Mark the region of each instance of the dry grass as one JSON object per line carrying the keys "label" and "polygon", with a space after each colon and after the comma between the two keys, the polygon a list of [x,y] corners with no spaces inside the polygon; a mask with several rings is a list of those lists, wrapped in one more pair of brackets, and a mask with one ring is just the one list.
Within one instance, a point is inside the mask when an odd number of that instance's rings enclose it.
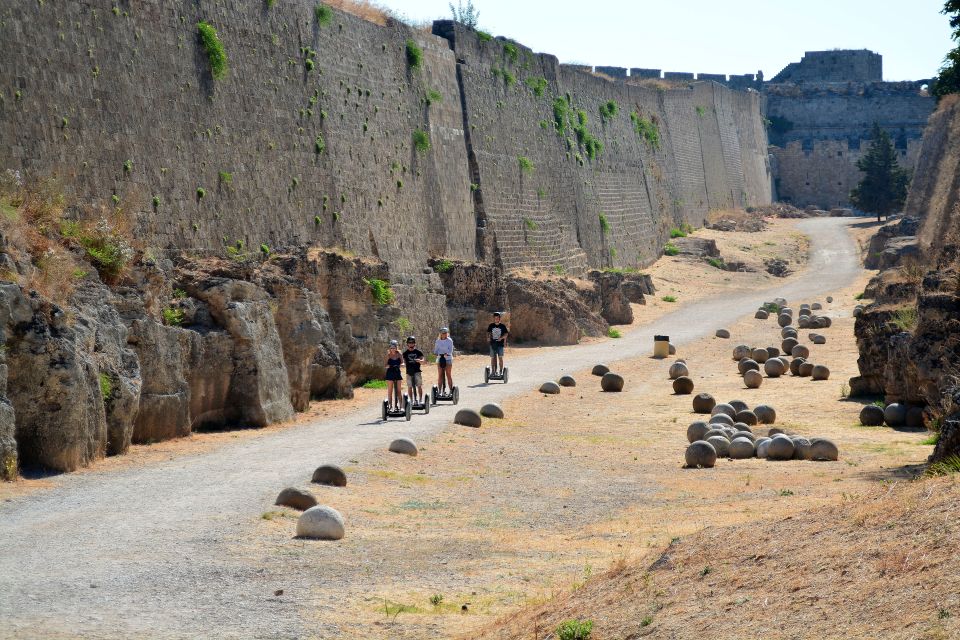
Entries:
{"label": "dry grass", "polygon": [[336,9],[381,26],[387,25],[394,17],[391,11],[378,3],[367,0],[324,0],[324,4]]}

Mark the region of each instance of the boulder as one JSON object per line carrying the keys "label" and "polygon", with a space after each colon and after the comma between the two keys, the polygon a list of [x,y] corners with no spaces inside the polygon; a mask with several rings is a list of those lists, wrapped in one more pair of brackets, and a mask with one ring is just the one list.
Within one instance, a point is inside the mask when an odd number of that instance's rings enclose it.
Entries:
{"label": "boulder", "polygon": [[757,319],[766,320],[769,318],[769,314],[766,310],[762,309],[759,309],[755,314],[755,318]]}
{"label": "boulder", "polygon": [[716,425],[723,425],[732,427],[734,423],[734,419],[726,414],[721,413],[711,416],[709,423],[711,426]]}
{"label": "boulder", "polygon": [[810,455],[809,459],[817,461],[834,461],[838,460],[839,454],[837,445],[828,439],[817,438],[811,441]]}
{"label": "boulder", "polygon": [[330,464],[325,464],[316,468],[312,477],[311,482],[318,484],[330,486],[343,487],[347,486],[347,478],[343,469],[336,465]]}
{"label": "boulder", "polygon": [[418,448],[412,439],[404,438],[400,438],[393,440],[389,446],[389,451],[396,453],[413,456],[418,456]]}
{"label": "boulder", "polygon": [[800,377],[808,377],[812,375],[815,364],[805,361],[799,365],[798,369],[798,373]]}
{"label": "boulder", "polygon": [[552,395],[559,394],[561,390],[560,386],[558,383],[551,381],[545,381],[539,388],[539,392],[545,394]]}
{"label": "boulder", "polygon": [[900,427],[905,426],[907,417],[908,410],[907,406],[899,403],[892,403],[885,408],[884,412],[884,416],[886,424],[891,427]]}
{"label": "boulder", "polygon": [[669,378],[672,380],[684,376],[689,376],[689,371],[687,366],[683,363],[679,362],[675,362],[670,366],[669,371]]}
{"label": "boulder", "polygon": [[771,438],[762,437],[757,440],[755,444],[756,456],[759,458],[767,458],[767,451]]}
{"label": "boulder", "polygon": [[710,430],[706,422],[701,421],[697,421],[690,424],[687,430],[687,434],[688,442],[692,443],[704,439],[705,434]]}
{"label": "boulder", "polygon": [[832,318],[825,316],[820,316],[818,319],[818,324],[823,328],[830,328],[832,325]]}
{"label": "boulder", "polygon": [[743,376],[744,385],[748,388],[753,389],[758,389],[762,384],[763,380],[763,376],[758,370],[748,370]]}
{"label": "boulder", "polygon": [[868,426],[883,426],[885,419],[885,413],[884,408],[874,405],[866,405],[861,410],[859,417],[861,425]]}
{"label": "boulder", "polygon": [[715,337],[723,339],[729,339],[731,336],[729,330],[723,329],[718,329],[715,333]]}
{"label": "boulder", "polygon": [[705,393],[700,393],[695,396],[692,403],[694,412],[700,414],[707,414],[711,413],[716,404],[716,402],[712,395]]}
{"label": "boulder", "polygon": [[563,375],[557,381],[560,386],[565,387],[576,387],[576,380],[572,376],[568,375]]}
{"label": "boulder", "polygon": [[685,454],[685,462],[687,467],[692,468],[711,468],[715,466],[717,456],[717,452],[713,445],[708,442],[702,440],[691,443],[687,448]]}
{"label": "boulder", "polygon": [[730,443],[726,436],[722,436],[714,435],[716,436],[711,436],[705,441],[708,443],[715,449],[718,457],[727,457],[729,453],[729,445]]}
{"label": "boulder", "polygon": [[284,488],[276,498],[275,505],[286,506],[301,511],[305,511],[318,504],[316,498],[311,494],[304,490],[296,488]]}
{"label": "boulder", "polygon": [[315,506],[306,510],[298,520],[296,530],[297,537],[302,538],[326,540],[341,540],[345,534],[345,524],[343,518],[337,511],[327,506]]}
{"label": "boulder", "polygon": [[476,410],[464,408],[457,411],[454,418],[454,423],[459,425],[476,428],[481,427],[482,423],[481,415]]}
{"label": "boulder", "polygon": [[489,403],[482,406],[480,410],[480,416],[485,417],[499,419],[504,419],[504,412],[501,406],[496,403]]}
{"label": "boulder", "polygon": [[796,347],[799,343],[796,338],[791,337],[783,340],[781,344],[781,348],[784,353],[792,355],[792,349]]}
{"label": "boulder", "polygon": [[924,427],[924,408],[915,406],[908,409],[906,420],[906,426],[910,428],[919,429]]}
{"label": "boulder", "polygon": [[761,364],[766,362],[769,357],[769,353],[766,349],[762,348],[758,348],[753,350],[751,356],[754,361]]}
{"label": "boulder", "polygon": [[694,389],[694,382],[689,377],[683,376],[673,380],[673,388],[675,393],[679,395],[684,395],[692,393]]}
{"label": "boulder", "polygon": [[725,414],[731,418],[735,417],[737,412],[736,408],[729,404],[725,403],[721,403],[714,406],[711,412],[712,415]]}
{"label": "boulder", "polygon": [[604,392],[621,392],[624,386],[624,380],[622,376],[608,371],[601,379],[601,387]]}
{"label": "boulder", "polygon": [[758,362],[752,359],[748,358],[744,358],[738,362],[738,369],[741,375],[745,374],[746,372],[751,370],[758,371],[760,370],[760,366]]}
{"label": "boulder", "polygon": [[737,413],[735,420],[748,426],[753,426],[757,425],[759,421],[757,416],[754,411],[748,410],[742,410]]}
{"label": "boulder", "polygon": [[767,376],[771,378],[777,378],[785,373],[785,368],[782,361],[778,358],[774,358],[767,361],[764,365],[764,370]]}
{"label": "boulder", "polygon": [[591,373],[595,376],[602,376],[609,372],[610,370],[606,365],[602,364],[596,364],[592,369]]}
{"label": "boulder", "polygon": [[797,344],[793,348],[790,352],[792,356],[796,358],[800,358],[809,359],[810,355],[809,348],[803,345]]}
{"label": "boulder", "polygon": [[778,434],[771,439],[767,448],[767,458],[771,460],[789,460],[793,458],[795,446],[792,440],[788,437],[782,434]]}
{"label": "boulder", "polygon": [[733,360],[738,361],[742,360],[745,358],[749,358],[751,351],[750,347],[746,345],[739,345],[734,348],[733,353]]}
{"label": "boulder", "polygon": [[864,306],[860,305],[857,305],[854,309],[852,314],[854,318],[858,318],[862,316],[864,312]]}
{"label": "boulder", "polygon": [[806,361],[802,358],[796,358],[791,361],[789,367],[791,374],[795,376],[799,376],[799,372],[800,366]]}
{"label": "boulder", "polygon": [[766,405],[759,405],[753,409],[753,410],[760,424],[774,424],[776,421],[776,412],[773,407]]}
{"label": "boulder", "polygon": [[830,372],[829,368],[823,365],[815,365],[811,373],[813,380],[818,381],[829,380]]}
{"label": "boulder", "polygon": [[735,437],[729,445],[728,449],[729,457],[733,459],[746,459],[754,457],[755,453],[755,446],[753,441],[744,437]]}

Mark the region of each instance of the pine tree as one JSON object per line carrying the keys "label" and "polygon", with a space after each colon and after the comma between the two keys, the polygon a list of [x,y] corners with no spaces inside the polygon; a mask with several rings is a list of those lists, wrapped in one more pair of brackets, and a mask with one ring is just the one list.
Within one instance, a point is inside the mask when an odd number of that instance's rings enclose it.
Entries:
{"label": "pine tree", "polygon": [[[960,92],[960,45],[950,51],[946,56],[937,77],[930,88],[930,92],[938,98],[948,94]],[[951,36],[954,41],[960,41],[960,0],[946,0],[941,13],[949,16],[949,23],[953,31]]]}
{"label": "pine tree", "polygon": [[858,185],[850,194],[850,201],[858,208],[867,212],[876,214],[879,220],[881,215],[888,215],[901,209],[906,199],[908,185],[910,180],[908,172],[899,166],[895,149],[889,134],[875,123],[871,135],[872,141],[866,154],[857,161],[857,167],[865,174]]}

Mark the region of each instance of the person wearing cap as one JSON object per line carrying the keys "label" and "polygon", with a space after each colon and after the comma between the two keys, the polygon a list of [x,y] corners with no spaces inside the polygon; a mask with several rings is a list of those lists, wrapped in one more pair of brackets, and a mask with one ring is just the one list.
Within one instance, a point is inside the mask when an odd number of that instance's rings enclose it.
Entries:
{"label": "person wearing cap", "polygon": [[409,336],[406,340],[406,349],[403,353],[403,357],[406,367],[408,393],[413,400],[418,404],[422,403],[423,398],[421,365],[424,361],[424,353],[417,348],[416,336]]}
{"label": "person wearing cap", "polygon": [[391,340],[386,360],[386,371],[385,378],[387,382],[388,395],[387,400],[392,409],[396,410],[400,408],[401,400],[401,384],[402,380],[401,365],[403,362],[403,358],[399,352],[397,340]]}
{"label": "person wearing cap", "polygon": [[494,312],[493,317],[493,321],[488,326],[487,331],[489,335],[490,343],[491,369],[495,374],[501,372],[504,366],[503,362],[506,339],[509,331],[506,325],[501,322],[501,312]]}
{"label": "person wearing cap", "polygon": [[437,357],[438,375],[438,388],[444,387],[444,376],[446,376],[448,393],[453,389],[452,372],[452,365],[454,345],[452,340],[449,336],[449,327],[442,327],[434,347],[434,353]]}

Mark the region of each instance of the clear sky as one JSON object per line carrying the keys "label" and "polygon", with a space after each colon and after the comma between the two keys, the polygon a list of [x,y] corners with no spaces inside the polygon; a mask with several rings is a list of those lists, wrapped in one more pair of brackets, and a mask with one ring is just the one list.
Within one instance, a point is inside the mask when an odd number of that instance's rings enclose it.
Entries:
{"label": "clear sky", "polygon": [[[711,73],[739,74],[763,71],[767,80],[808,50],[869,49],[883,55],[884,80],[922,79],[934,76],[952,43],[947,17],[939,13],[944,0],[604,0],[597,2],[546,0],[473,0],[480,13],[480,28],[495,34],[509,37],[539,52],[555,54],[563,62]],[[418,22],[450,16],[447,0],[381,0],[380,4]]]}

